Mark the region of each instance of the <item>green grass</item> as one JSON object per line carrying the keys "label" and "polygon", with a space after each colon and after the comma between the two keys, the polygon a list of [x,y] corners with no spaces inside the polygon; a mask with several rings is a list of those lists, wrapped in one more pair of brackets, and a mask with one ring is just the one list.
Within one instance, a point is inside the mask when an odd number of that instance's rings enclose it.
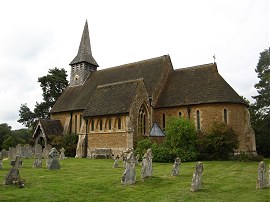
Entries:
{"label": "green grass", "polygon": [[[189,192],[195,162],[181,163],[180,176],[174,177],[170,175],[172,164],[153,163],[153,177],[144,180],[140,179],[140,166],[136,167],[137,177],[136,185],[123,186],[120,182],[124,168],[112,168],[113,160],[103,160],[81,159],[68,158],[64,160],[60,161],[61,169],[52,171],[45,168],[32,168],[33,159],[24,159],[23,166],[20,170],[21,178],[26,179],[25,188],[21,189],[12,185],[11,186],[0,184],[0,201],[47,201],[112,201],[116,202],[121,201],[199,201],[239,201],[258,201],[262,202],[266,201],[270,201],[270,188],[259,190],[255,189],[256,183],[258,164],[257,162],[237,162],[227,161],[223,162],[219,161],[208,162],[204,162],[203,183],[202,189],[198,192]],[[3,165],[4,169],[0,170],[0,179],[4,179],[9,170],[9,160],[4,160]],[[268,168],[269,162],[269,158],[266,162]]]}

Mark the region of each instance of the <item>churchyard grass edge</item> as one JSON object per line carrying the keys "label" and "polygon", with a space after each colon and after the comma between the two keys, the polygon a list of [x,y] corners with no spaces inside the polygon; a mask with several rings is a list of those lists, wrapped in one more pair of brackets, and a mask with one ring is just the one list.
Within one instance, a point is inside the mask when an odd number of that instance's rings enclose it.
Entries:
{"label": "churchyard grass edge", "polygon": [[[20,170],[21,179],[25,179],[25,188],[19,189],[17,186],[0,184],[0,201],[102,201],[194,201],[258,201],[262,202],[270,200],[270,188],[259,190],[255,190],[257,176],[258,162],[213,161],[203,161],[204,169],[202,177],[203,181],[202,188],[197,192],[191,192],[190,189],[192,176],[196,162],[182,162],[180,169],[179,176],[171,176],[171,172],[173,164],[161,163],[153,163],[153,176],[145,179],[140,178],[141,165],[136,167],[136,184],[132,185],[122,185],[120,181],[124,169],[120,160],[119,162],[120,168],[112,168],[114,160],[110,159],[81,159],[69,158],[60,161],[61,170],[48,170],[45,166],[45,161],[43,158],[43,168],[32,168],[34,159],[23,159],[23,166]],[[3,168],[0,172],[0,178],[3,183],[10,167],[10,160],[3,160]],[[268,169],[270,160],[266,159],[265,161]]]}

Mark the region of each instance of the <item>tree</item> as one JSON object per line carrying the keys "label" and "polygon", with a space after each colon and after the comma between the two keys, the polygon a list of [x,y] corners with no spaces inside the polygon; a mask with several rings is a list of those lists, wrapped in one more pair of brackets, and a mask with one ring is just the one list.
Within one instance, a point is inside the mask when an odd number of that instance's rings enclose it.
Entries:
{"label": "tree", "polygon": [[196,145],[197,135],[196,130],[194,125],[190,120],[181,118],[174,117],[170,117],[167,122],[165,130],[166,132],[165,146],[168,147],[174,156],[175,157],[179,156],[183,161],[187,161],[194,160],[197,158],[197,154]]}
{"label": "tree", "polygon": [[50,110],[53,106],[60,95],[61,95],[68,84],[66,71],[62,68],[62,69],[55,68],[53,69],[49,69],[48,75],[41,77],[38,78],[38,82],[39,82],[43,92],[42,97],[43,95],[43,102],[38,103],[37,101],[33,112],[28,108],[27,104],[22,104],[20,108],[19,113],[20,118],[17,122],[23,123],[26,127],[34,129],[34,121],[38,118],[49,118],[49,112]]}
{"label": "tree", "polygon": [[253,86],[257,89],[258,95],[252,97],[256,100],[254,104],[252,104],[250,108],[251,116],[251,123],[256,135],[256,145],[258,154],[260,154],[266,157],[270,156],[270,127],[270,48],[269,48],[260,53],[259,61],[255,70],[259,79],[259,82]]}
{"label": "tree", "polygon": [[258,110],[262,111],[262,113],[267,114],[269,114],[270,110],[270,47],[267,51],[267,49],[260,53],[260,56],[259,61],[255,70],[259,79],[259,82],[253,86],[257,89],[258,95],[252,97],[256,100],[255,105],[256,106]]}
{"label": "tree", "polygon": [[11,132],[11,127],[9,126],[7,125],[9,124],[3,123],[1,124],[0,125],[0,152],[3,148],[3,143],[5,140],[6,139],[10,136]]}

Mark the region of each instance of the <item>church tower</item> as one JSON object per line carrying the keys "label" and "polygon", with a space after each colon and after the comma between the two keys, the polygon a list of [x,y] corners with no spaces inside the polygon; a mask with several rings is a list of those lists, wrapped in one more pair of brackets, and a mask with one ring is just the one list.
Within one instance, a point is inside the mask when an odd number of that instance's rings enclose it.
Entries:
{"label": "church tower", "polygon": [[86,21],[81,39],[81,40],[78,52],[76,57],[72,60],[70,64],[71,68],[70,85],[70,86],[74,86],[81,85],[85,82],[90,73],[97,70],[98,65],[94,58],[93,58],[90,44],[90,40],[87,21]]}

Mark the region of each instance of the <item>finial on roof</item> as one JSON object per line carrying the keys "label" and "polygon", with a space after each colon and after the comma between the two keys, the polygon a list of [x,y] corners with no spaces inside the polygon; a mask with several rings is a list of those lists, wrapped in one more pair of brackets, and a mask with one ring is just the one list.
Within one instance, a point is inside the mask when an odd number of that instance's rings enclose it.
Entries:
{"label": "finial on roof", "polygon": [[214,53],[213,58],[214,58],[214,62],[215,64],[216,57]]}
{"label": "finial on roof", "polygon": [[72,61],[70,64],[71,65],[83,62],[86,62],[91,64],[97,67],[98,67],[98,65],[94,58],[93,58],[91,49],[89,33],[88,27],[88,23],[87,20],[86,20],[82,35],[80,44],[77,55]]}

